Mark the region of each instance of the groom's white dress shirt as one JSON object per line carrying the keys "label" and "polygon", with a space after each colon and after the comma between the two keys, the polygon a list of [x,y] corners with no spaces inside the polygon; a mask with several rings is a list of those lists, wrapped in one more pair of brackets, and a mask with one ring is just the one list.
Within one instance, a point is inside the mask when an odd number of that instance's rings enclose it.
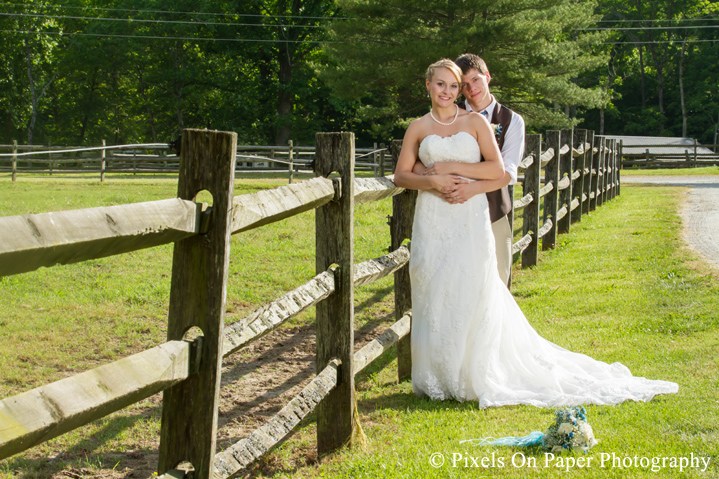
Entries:
{"label": "groom's white dress shirt", "polygon": [[[516,184],[517,181],[518,167],[521,162],[524,151],[525,129],[525,124],[523,118],[512,110],[512,119],[505,135],[503,148],[501,152],[505,170],[511,175],[510,185]],[[497,102],[493,95],[492,100],[489,106],[479,113],[487,112],[486,118],[491,121]],[[467,111],[474,111],[466,100],[465,105]]]}

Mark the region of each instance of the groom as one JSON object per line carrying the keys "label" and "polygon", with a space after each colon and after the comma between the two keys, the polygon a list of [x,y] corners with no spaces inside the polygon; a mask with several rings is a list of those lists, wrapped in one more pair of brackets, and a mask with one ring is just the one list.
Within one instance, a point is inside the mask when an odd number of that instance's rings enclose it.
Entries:
{"label": "groom", "polygon": [[516,183],[518,167],[523,157],[525,130],[524,120],[520,115],[498,103],[488,89],[491,77],[485,62],[479,56],[472,54],[463,54],[454,61],[463,72],[462,92],[466,100],[460,103],[458,107],[485,115],[492,125],[497,125],[495,137],[501,152],[505,170],[505,176],[498,180],[481,180],[475,183],[483,182],[484,191],[488,191],[487,196],[495,241],[499,274],[503,281],[509,286],[511,275],[512,259],[513,227],[510,223],[508,215],[513,208],[513,200],[510,196],[508,186]]}

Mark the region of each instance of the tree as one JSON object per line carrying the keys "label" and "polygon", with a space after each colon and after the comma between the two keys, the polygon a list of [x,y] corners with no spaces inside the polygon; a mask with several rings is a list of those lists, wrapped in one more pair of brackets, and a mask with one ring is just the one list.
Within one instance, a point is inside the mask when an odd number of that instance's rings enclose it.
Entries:
{"label": "tree", "polygon": [[593,2],[575,2],[567,0],[472,0],[460,2],[431,1],[419,3],[402,0],[341,0],[340,5],[347,21],[333,23],[332,42],[327,48],[331,58],[323,74],[336,94],[362,101],[359,119],[382,124],[384,133],[390,137],[394,127],[403,125],[400,119],[424,114],[427,108],[423,79],[425,69],[430,63],[444,57],[454,58],[464,52],[476,53],[485,59],[492,75],[493,91],[500,101],[523,113],[531,125],[564,126],[572,123],[556,105],[600,106],[605,100],[600,87],[582,85],[574,81],[579,73],[606,63],[606,56],[597,48],[604,34],[580,31],[595,21]]}

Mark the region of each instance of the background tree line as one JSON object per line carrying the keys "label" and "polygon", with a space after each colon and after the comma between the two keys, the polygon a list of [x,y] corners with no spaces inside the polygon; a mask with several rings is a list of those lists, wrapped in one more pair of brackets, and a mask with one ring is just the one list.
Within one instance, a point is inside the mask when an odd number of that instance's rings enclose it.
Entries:
{"label": "background tree line", "polygon": [[289,138],[301,144],[312,144],[315,131],[352,130],[364,145],[400,137],[409,121],[429,109],[422,78],[427,65],[437,59],[471,51],[485,57],[491,69],[493,93],[502,101],[523,114],[530,129],[575,125],[613,134],[692,136],[712,144],[719,120],[719,59],[717,3],[706,0],[612,0],[604,2],[561,0],[430,0],[423,2],[396,0],[34,0],[23,3],[0,3],[0,142],[76,145],[98,144],[101,138],[111,143],[166,142],[186,126],[236,131],[243,144],[285,144]]}

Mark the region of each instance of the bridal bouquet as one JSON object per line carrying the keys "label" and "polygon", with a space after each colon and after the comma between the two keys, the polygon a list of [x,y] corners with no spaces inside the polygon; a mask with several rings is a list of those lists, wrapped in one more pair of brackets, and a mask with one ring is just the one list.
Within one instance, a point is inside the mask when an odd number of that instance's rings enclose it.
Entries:
{"label": "bridal bouquet", "polygon": [[588,423],[586,417],[586,409],[583,407],[571,407],[557,410],[555,421],[548,429],[542,438],[542,446],[550,450],[554,453],[558,453],[565,449],[571,450],[580,449],[586,453],[592,447],[598,443],[593,434],[592,428]]}
{"label": "bridal bouquet", "polygon": [[555,411],[555,422],[550,425],[545,433],[535,431],[526,436],[519,437],[489,438],[464,440],[459,443],[471,442],[475,445],[499,445],[528,447],[533,446],[539,446],[555,453],[560,453],[564,450],[581,450],[585,452],[598,443],[594,436],[593,431],[586,418],[586,409],[582,407],[569,407]]}

